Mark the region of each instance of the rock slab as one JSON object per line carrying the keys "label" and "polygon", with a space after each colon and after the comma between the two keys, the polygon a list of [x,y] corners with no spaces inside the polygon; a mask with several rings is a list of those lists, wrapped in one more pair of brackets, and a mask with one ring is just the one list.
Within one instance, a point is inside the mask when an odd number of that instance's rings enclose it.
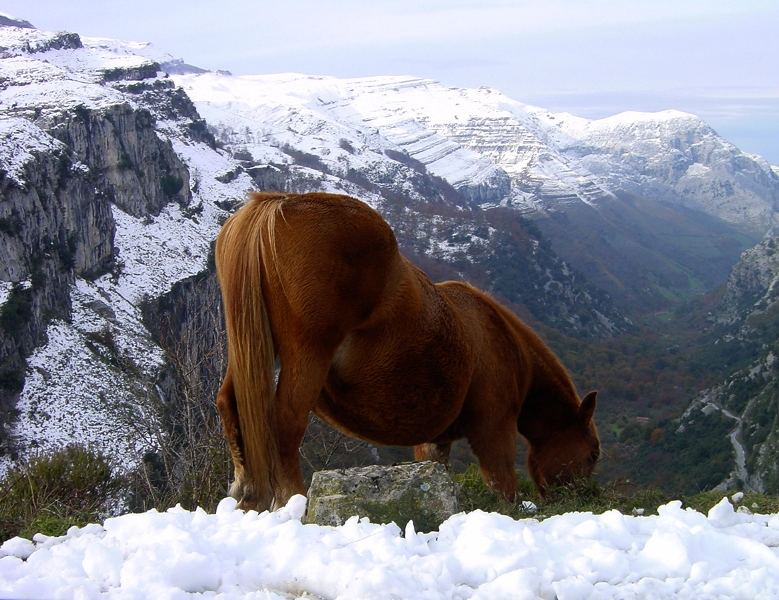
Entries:
{"label": "rock slab", "polygon": [[304,522],[336,526],[341,525],[351,516],[367,517],[374,523],[385,523],[394,522],[402,527],[412,520],[417,531],[435,531],[443,521],[458,511],[456,486],[443,465],[433,462],[425,461],[388,466],[377,465],[365,467],[321,471],[314,473],[308,495],[308,507]]}

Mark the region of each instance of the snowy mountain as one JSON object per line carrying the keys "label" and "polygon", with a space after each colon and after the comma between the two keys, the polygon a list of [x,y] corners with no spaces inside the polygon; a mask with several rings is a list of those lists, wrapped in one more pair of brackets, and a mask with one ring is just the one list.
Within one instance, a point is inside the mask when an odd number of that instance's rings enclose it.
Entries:
{"label": "snowy mountain", "polygon": [[331,167],[349,159],[337,143],[344,138],[357,150],[403,150],[483,207],[491,204],[514,205],[527,212],[557,211],[569,203],[593,205],[623,190],[652,198],[661,193],[667,199],[764,234],[775,221],[779,192],[779,181],[765,160],[744,154],[723,139],[697,117],[676,111],[653,113],[626,113],[599,120],[588,120],[523,104],[491,88],[467,89],[450,88],[429,80],[399,77],[341,79],[295,75],[236,77],[223,74],[203,73],[176,77],[210,124],[231,131],[231,143],[245,142],[250,152],[253,141],[288,144],[320,156]]}
{"label": "snowy mountain", "polygon": [[763,234],[777,224],[777,210],[779,206],[779,192],[775,175],[768,163],[760,157],[746,154],[722,138],[699,118],[693,115],[671,110],[651,114],[629,112],[598,120],[590,121],[564,116],[558,124],[574,141],[565,148],[565,153],[591,172],[603,177],[611,189],[626,191],[642,196],[657,197],[719,218],[729,223],[741,225],[758,234]]}
{"label": "snowy mountain", "polygon": [[[149,329],[143,310],[151,299],[171,294],[173,284],[204,271],[213,236],[226,212],[216,205],[242,198],[253,185],[246,174],[223,184],[216,177],[235,167],[232,160],[216,148],[190,101],[168,80],[157,76],[159,65],[148,57],[148,45],[84,38],[72,33],[50,33],[28,28],[0,27],[0,193],[0,281],[0,403],[3,407],[5,462],[31,451],[77,441],[103,448],[124,465],[138,461],[141,452],[154,447],[154,433],[130,430],[143,412],[154,424],[158,407],[176,396],[176,377],[165,378],[171,358]],[[215,336],[220,322],[218,312],[212,323]],[[188,318],[197,318],[208,306],[192,312]]]}
{"label": "snowy mountain", "polygon": [[532,219],[562,258],[625,305],[657,309],[671,297],[689,297],[722,281],[740,253],[775,226],[779,194],[779,178],[764,160],[741,153],[695,116],[673,111],[649,114],[628,112],[605,119],[589,120],[525,105],[489,88],[469,89],[449,88],[433,81],[403,77],[340,79],[291,74],[268,76],[236,77],[225,74],[201,73],[175,76],[226,147],[264,163],[285,160],[277,153],[268,154],[268,148],[291,148],[317,157],[321,166],[337,176],[348,177],[350,172],[374,173],[373,180],[381,180],[393,163],[387,152],[403,153],[456,189],[468,202],[467,207],[487,211],[507,206]]}

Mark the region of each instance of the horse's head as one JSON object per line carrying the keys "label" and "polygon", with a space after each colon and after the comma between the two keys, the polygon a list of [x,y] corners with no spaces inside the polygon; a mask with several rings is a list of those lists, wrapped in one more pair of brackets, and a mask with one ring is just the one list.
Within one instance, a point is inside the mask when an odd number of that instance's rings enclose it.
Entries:
{"label": "horse's head", "polygon": [[542,443],[531,445],[528,457],[528,470],[542,496],[546,494],[548,487],[569,483],[577,479],[590,477],[600,454],[600,444],[597,430],[592,419],[596,404],[596,392],[590,392],[584,397],[571,423],[567,426],[550,434]]}

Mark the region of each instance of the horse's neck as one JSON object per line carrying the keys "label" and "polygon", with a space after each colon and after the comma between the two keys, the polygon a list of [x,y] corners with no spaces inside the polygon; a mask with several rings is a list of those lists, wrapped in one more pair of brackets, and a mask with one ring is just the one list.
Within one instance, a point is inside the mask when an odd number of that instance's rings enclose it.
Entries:
{"label": "horse's neck", "polygon": [[533,331],[518,319],[514,323],[522,349],[525,368],[516,370],[521,376],[528,377],[529,381],[524,386],[527,391],[519,421],[520,431],[531,443],[541,441],[552,431],[557,431],[566,427],[574,421],[578,412],[579,401],[575,387],[568,373],[555,355]]}

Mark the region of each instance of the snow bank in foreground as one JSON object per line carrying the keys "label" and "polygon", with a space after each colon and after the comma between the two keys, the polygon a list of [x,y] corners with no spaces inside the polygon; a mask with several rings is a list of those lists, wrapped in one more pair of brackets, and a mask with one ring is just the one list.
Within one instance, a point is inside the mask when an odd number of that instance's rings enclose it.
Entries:
{"label": "snow bank in foreground", "polygon": [[672,502],[660,508],[658,516],[636,517],[610,511],[601,515],[570,513],[539,522],[532,519],[516,521],[504,516],[477,511],[452,516],[435,533],[417,534],[410,523],[403,534],[396,525],[375,525],[355,517],[339,528],[300,524],[306,500],[298,495],[280,512],[260,514],[236,510],[233,499],[223,499],[215,514],[177,509],[162,513],[129,514],[72,531],[60,538],[36,537],[36,544],[16,537],[0,546],[0,597],[7,598],[257,598],[449,598],[695,598],[774,598],[779,596],[779,515],[753,515],[736,512],[726,498],[705,515]]}

